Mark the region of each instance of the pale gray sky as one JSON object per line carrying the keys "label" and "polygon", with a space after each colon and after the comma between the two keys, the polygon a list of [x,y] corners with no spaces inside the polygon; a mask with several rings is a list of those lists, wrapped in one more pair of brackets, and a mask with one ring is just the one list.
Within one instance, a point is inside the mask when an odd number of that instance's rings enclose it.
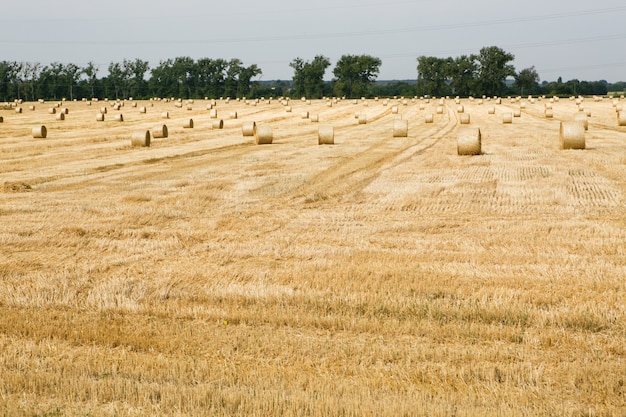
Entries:
{"label": "pale gray sky", "polygon": [[578,79],[591,81],[604,79],[610,82],[626,81],[626,2],[622,0],[534,0],[505,2],[489,0],[410,1],[394,0],[377,1],[367,0],[268,1],[234,0],[216,2],[196,0],[29,0],[28,2],[6,1],[0,9],[0,61],[56,62],[73,63],[82,66],[91,61],[100,66],[99,76],[106,74],[109,63],[138,58],[149,61],[152,69],[163,60],[176,57],[241,59],[245,65],[257,64],[263,71],[262,79],[292,79],[293,71],[288,64],[297,56],[309,61],[319,54],[329,57],[332,63],[324,78],[331,79],[333,66],[343,54],[369,54],[380,58],[382,63],[379,79],[416,79],[416,58],[421,55],[451,57],[478,52],[483,46],[497,46],[515,55],[514,67],[518,70],[534,65],[543,81]]}

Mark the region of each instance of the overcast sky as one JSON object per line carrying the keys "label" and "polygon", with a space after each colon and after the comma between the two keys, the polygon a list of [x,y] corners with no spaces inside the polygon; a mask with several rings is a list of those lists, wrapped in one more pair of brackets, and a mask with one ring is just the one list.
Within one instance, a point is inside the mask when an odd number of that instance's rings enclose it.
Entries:
{"label": "overcast sky", "polygon": [[152,69],[164,60],[177,57],[239,59],[246,65],[257,64],[263,71],[261,80],[292,79],[293,71],[289,64],[296,56],[310,62],[316,55],[323,55],[332,60],[325,79],[331,79],[333,66],[343,54],[366,54],[381,58],[382,64],[378,79],[416,79],[416,58],[421,55],[451,57],[478,52],[483,46],[497,46],[516,56],[513,64],[517,71],[534,65],[543,81],[562,79],[626,81],[626,2],[622,0],[532,0],[520,1],[468,0],[356,1],[350,0],[284,1],[232,0],[219,2],[196,0],[30,0],[26,2],[4,1],[0,11],[0,61],[54,62],[73,63],[82,66],[91,61],[99,66],[99,77],[106,75],[109,63],[138,58],[149,61]]}

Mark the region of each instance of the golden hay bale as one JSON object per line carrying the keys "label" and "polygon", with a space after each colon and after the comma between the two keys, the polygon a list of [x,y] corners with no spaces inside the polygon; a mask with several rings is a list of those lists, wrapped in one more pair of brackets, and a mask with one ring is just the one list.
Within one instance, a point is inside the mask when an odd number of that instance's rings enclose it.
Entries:
{"label": "golden hay bale", "polygon": [[134,147],[149,147],[151,143],[151,137],[150,130],[143,130],[133,133],[131,139],[131,145]]}
{"label": "golden hay bale", "polygon": [[309,112],[307,111],[305,111],[301,113],[301,118],[304,119],[308,119],[309,117]]}
{"label": "golden hay bale", "polygon": [[102,113],[98,113],[96,116],[96,121],[104,121],[105,119],[105,115]]}
{"label": "golden hay bale", "polygon": [[214,121],[213,120],[212,127],[214,129],[223,129],[223,127],[224,123],[222,119],[218,119]]}
{"label": "golden hay bale", "polygon": [[121,114],[116,114],[114,118],[116,122],[117,121],[122,122],[124,120],[123,115],[123,114],[119,113]]}
{"label": "golden hay bale", "polygon": [[520,116],[521,118],[521,110],[517,109],[519,110],[514,110],[513,113],[513,117],[519,118]]}
{"label": "golden hay bale", "polygon": [[254,121],[247,121],[242,123],[242,132],[243,136],[253,136],[255,135],[256,127],[256,122]]}
{"label": "golden hay bale", "polygon": [[286,106],[285,108],[286,112],[292,112],[292,106]]}
{"label": "golden hay bale", "polygon": [[463,105],[459,105],[457,108],[457,113],[464,113],[464,107]]}
{"label": "golden hay bale", "polygon": [[232,111],[231,113],[230,111],[229,118],[232,119],[237,119],[238,114],[237,113],[236,111]]}
{"label": "golden hay bale", "polygon": [[166,112],[162,112],[161,117],[165,119],[169,119],[169,112],[165,111]]}
{"label": "golden hay bale", "polygon": [[214,108],[210,110],[210,115],[209,113],[210,118],[217,118],[217,109]]}
{"label": "golden hay bale", "polygon": [[60,111],[66,115],[69,114],[69,109],[66,107],[65,107],[60,110]]}
{"label": "golden hay bale", "polygon": [[106,114],[108,111],[106,107],[101,107],[100,112],[102,114]]}
{"label": "golden hay bale", "polygon": [[425,117],[425,123],[432,123],[434,122],[434,118],[433,114],[427,114]]}
{"label": "golden hay bale", "polygon": [[567,121],[565,122],[561,122],[560,127],[560,131],[559,138],[560,136],[561,149],[585,149],[585,129],[583,123],[575,121]]}
{"label": "golden hay bale", "polygon": [[391,113],[394,114],[398,114],[399,110],[398,106],[392,106]]}
{"label": "golden hay bale", "polygon": [[15,110],[15,112],[19,114],[22,113],[22,109],[23,111],[22,107],[16,107]]}
{"label": "golden hay bale", "polygon": [[187,110],[189,111],[193,110],[193,106],[190,104],[189,103],[186,107]]}
{"label": "golden hay bale", "polygon": [[152,129],[152,134],[153,138],[168,138],[168,129],[166,125],[165,124],[161,124],[156,126]]}
{"label": "golden hay bale", "polygon": [[479,128],[464,128],[459,130],[459,134],[457,140],[457,149],[458,155],[481,155],[481,132]]}
{"label": "golden hay bale", "polygon": [[408,121],[406,120],[396,120],[394,121],[393,130],[393,137],[408,137]]}
{"label": "golden hay bale", "polygon": [[620,111],[618,114],[618,126],[626,126],[626,112]]}
{"label": "golden hay bale", "polygon": [[317,114],[312,114],[314,115],[310,115],[309,120],[310,118],[311,122],[319,122],[319,115]]}
{"label": "golden hay bale", "polygon": [[4,121],[2,116],[0,116],[0,123],[3,123]]}
{"label": "golden hay bale", "polygon": [[554,114],[552,109],[545,108],[544,114],[546,118],[553,118]]}
{"label": "golden hay bale", "polygon": [[143,106],[139,108],[139,112],[143,114],[147,113],[147,110],[145,106]]}
{"label": "golden hay bale", "polygon": [[54,107],[52,107],[48,109],[48,113],[51,114],[56,114],[56,108]]}
{"label": "golden hay bale", "polygon": [[41,126],[40,126],[32,128],[32,134],[33,138],[46,138],[47,136],[47,128],[43,125]]}
{"label": "golden hay bale", "polygon": [[136,108],[137,107],[137,103],[135,102],[134,101],[131,105],[131,107]]}
{"label": "golden hay bale", "polygon": [[419,106],[419,110],[425,110],[426,107],[425,104],[421,103]]}
{"label": "golden hay bale", "polygon": [[257,126],[255,134],[255,141],[257,145],[266,144],[272,144],[273,138],[273,132],[271,127],[267,125],[260,125],[262,126]]}
{"label": "golden hay bale", "polygon": [[502,120],[503,124],[508,124],[512,123],[513,116],[511,112],[504,112],[506,113],[502,113]]}
{"label": "golden hay bale", "polygon": [[366,124],[367,122],[367,115],[363,112],[359,114],[358,120],[358,124]]}
{"label": "golden hay bale", "polygon": [[194,124],[193,119],[188,119],[183,122],[183,128],[185,128],[190,129],[194,127]]}
{"label": "golden hay bale", "polygon": [[34,105],[30,105],[29,108],[29,110],[34,111],[35,111],[35,106]]}
{"label": "golden hay bale", "polygon": [[462,113],[460,117],[460,123],[463,124],[470,124],[470,114],[468,113]]}
{"label": "golden hay bale", "polygon": [[57,114],[56,116],[56,120],[60,120],[61,121],[65,120],[65,114],[61,112],[62,113]]}
{"label": "golden hay bale", "polygon": [[574,112],[573,119],[574,121],[581,122],[585,128],[585,131],[589,130],[588,129],[588,119],[586,115],[585,114],[575,113]]}
{"label": "golden hay bale", "polygon": [[495,110],[496,111],[494,106],[490,106],[488,109],[488,114],[492,115],[495,114]]}
{"label": "golden hay bale", "polygon": [[318,143],[319,145],[330,144],[330,145],[334,144],[334,130],[333,126],[325,125],[319,127],[318,134]]}
{"label": "golden hay bale", "polygon": [[438,106],[436,109],[436,113],[439,114],[443,114],[444,110],[442,106]]}

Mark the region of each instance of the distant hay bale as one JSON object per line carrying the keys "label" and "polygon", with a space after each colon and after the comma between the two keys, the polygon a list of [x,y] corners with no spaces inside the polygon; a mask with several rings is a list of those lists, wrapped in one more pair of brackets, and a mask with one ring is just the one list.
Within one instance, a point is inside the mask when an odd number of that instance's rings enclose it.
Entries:
{"label": "distant hay bale", "polygon": [[626,126],[626,112],[620,111],[618,114],[618,126]]}
{"label": "distant hay bale", "polygon": [[460,117],[460,123],[463,124],[470,124],[470,114],[468,113],[462,113]]}
{"label": "distant hay bale", "polygon": [[398,106],[392,106],[391,113],[394,114],[398,114],[399,110]]}
{"label": "distant hay bale", "polygon": [[426,104],[420,103],[419,108],[419,110],[425,110],[426,106],[424,105]]}
{"label": "distant hay bale", "polygon": [[291,111],[292,113],[292,106],[285,106],[285,111],[290,113]]}
{"label": "distant hay bale", "polygon": [[511,112],[504,112],[506,113],[502,113],[502,120],[503,124],[508,124],[512,123],[513,117],[513,116]]}
{"label": "distant hay bale", "polygon": [[134,147],[149,147],[151,143],[151,135],[150,130],[141,130],[133,133],[131,140],[131,145]]}
{"label": "distant hay bale", "polygon": [[232,119],[237,119],[238,114],[237,113],[236,111],[232,111],[231,113],[230,111],[229,118]]}
{"label": "distant hay bale", "polygon": [[439,114],[443,114],[444,110],[442,106],[438,106],[436,109],[436,113]]}
{"label": "distant hay bale", "polygon": [[243,136],[254,136],[255,134],[256,126],[256,122],[254,121],[247,121],[242,123],[242,132]]}
{"label": "distant hay bale", "polygon": [[60,120],[61,121],[65,120],[65,114],[61,112],[62,113],[57,114],[56,116],[56,120]]}
{"label": "distant hay bale", "polygon": [[457,113],[464,113],[464,107],[463,105],[459,105],[457,108]]}
{"label": "distant hay bale", "polygon": [[546,108],[544,112],[544,114],[546,118],[553,118],[554,114],[552,109]]}
{"label": "distant hay bale", "polygon": [[513,117],[517,118],[521,117],[521,110],[517,109],[519,110],[514,110],[513,113]]}
{"label": "distant hay bale", "polygon": [[585,149],[585,129],[583,123],[575,121],[567,121],[565,122],[561,122],[560,127],[560,131],[559,138],[560,136],[561,149]]}
{"label": "distant hay bale", "polygon": [[317,114],[313,114],[312,116],[311,114],[309,118],[311,122],[319,122],[319,115]]}
{"label": "distant hay bale", "polygon": [[307,111],[305,111],[301,113],[301,118],[304,119],[308,119],[309,117],[309,112]]}
{"label": "distant hay bale", "polygon": [[262,126],[257,126],[255,134],[255,140],[257,145],[266,144],[272,144],[273,140],[273,132],[271,127],[267,125],[260,125]]}
{"label": "distant hay bale", "polygon": [[212,127],[214,129],[223,129],[223,127],[224,123],[222,119],[218,119],[214,121],[213,120]]}
{"label": "distant hay bale", "polygon": [[47,128],[43,125],[40,126],[32,128],[32,134],[33,138],[46,138],[47,136]]}
{"label": "distant hay bale", "polygon": [[116,114],[114,120],[115,118],[115,122],[116,121],[122,122],[124,120],[123,115],[123,114],[119,113],[121,114]]}
{"label": "distant hay bale", "polygon": [[60,111],[66,115],[69,114],[69,109],[66,107],[65,107],[60,110]]}
{"label": "distant hay bale", "polygon": [[189,111],[193,110],[193,106],[190,104],[189,103],[186,107],[187,110]]}
{"label": "distant hay bale", "polygon": [[194,127],[194,123],[193,119],[188,119],[183,122],[183,128],[190,129]]}
{"label": "distant hay bale", "polygon": [[147,113],[147,110],[145,106],[143,106],[139,108],[139,112],[143,114]]}
{"label": "distant hay bale", "polygon": [[18,114],[22,113],[22,109],[23,111],[22,107],[16,107],[15,110],[16,113]]}
{"label": "distant hay bale", "polygon": [[217,109],[214,108],[210,110],[210,115],[209,113],[210,118],[217,118],[218,114],[217,116]]}
{"label": "distant hay bale", "polygon": [[30,111],[35,111],[35,105],[30,105],[29,108]]}
{"label": "distant hay bale", "polygon": [[394,121],[393,130],[393,137],[408,137],[408,121],[406,120],[396,120]]}
{"label": "distant hay bale", "polygon": [[492,115],[495,114],[495,110],[496,111],[494,106],[490,106],[488,109],[488,114]]}
{"label": "distant hay bale", "polygon": [[169,119],[169,112],[165,111],[166,112],[162,112],[161,117],[165,119]]}
{"label": "distant hay bale", "polygon": [[97,121],[101,122],[105,120],[105,115],[102,113],[98,113],[96,116],[96,121]]}
{"label": "distant hay bale", "polygon": [[0,123],[3,123],[4,121],[3,117],[1,115],[0,117]]}
{"label": "distant hay bale", "polygon": [[334,144],[334,130],[333,126],[328,125],[324,125],[319,127],[318,132],[318,144],[321,145],[330,144],[330,145]]}
{"label": "distant hay bale", "polygon": [[100,109],[100,113],[103,114],[107,114],[108,111],[106,107],[101,107]]}
{"label": "distant hay bale", "polygon": [[135,102],[134,101],[131,105],[131,107],[136,108],[137,107],[137,103]]}
{"label": "distant hay bale", "polygon": [[588,119],[586,115],[584,114],[578,113],[574,113],[573,118],[573,120],[578,122],[582,122],[586,132],[588,129]]}
{"label": "distant hay bale", "polygon": [[52,107],[48,109],[48,113],[51,114],[56,114],[56,108],[54,107]]}
{"label": "distant hay bale", "polygon": [[459,131],[459,134],[457,140],[457,149],[458,155],[481,155],[481,132],[479,128],[464,128]]}
{"label": "distant hay bale", "polygon": [[153,138],[168,138],[168,130],[167,125],[163,124],[162,124],[155,126],[152,130],[152,134]]}
{"label": "distant hay bale", "polygon": [[427,114],[425,117],[425,123],[433,123],[434,121],[434,115],[432,114]]}
{"label": "distant hay bale", "polygon": [[358,121],[359,124],[366,124],[367,122],[367,115],[363,112],[359,114]]}

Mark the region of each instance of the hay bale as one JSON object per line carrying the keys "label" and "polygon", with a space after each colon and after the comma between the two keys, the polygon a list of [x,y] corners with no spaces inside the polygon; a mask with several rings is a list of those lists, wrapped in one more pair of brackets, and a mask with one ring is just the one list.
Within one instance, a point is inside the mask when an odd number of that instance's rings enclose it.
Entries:
{"label": "hay bale", "polygon": [[273,138],[273,132],[271,127],[267,125],[257,126],[255,133],[255,141],[257,145],[266,144],[272,144]]}
{"label": "hay bale", "polygon": [[319,127],[318,134],[318,143],[319,145],[330,144],[330,145],[334,144],[334,128],[328,125],[324,125]]}
{"label": "hay bale", "polygon": [[463,124],[470,124],[470,114],[466,113],[462,113],[460,117],[460,123]]}
{"label": "hay bale", "polygon": [[292,112],[292,106],[286,106],[285,108],[286,112],[290,112],[288,113]]}
{"label": "hay bale", "polygon": [[61,121],[65,120],[65,114],[61,112],[62,113],[57,114],[56,116],[56,120],[60,120]]}
{"label": "hay bale", "polygon": [[398,114],[399,110],[398,106],[392,106],[391,113],[394,114]]}
{"label": "hay bale", "polygon": [[51,114],[56,114],[56,108],[54,107],[52,107],[48,109],[48,113]]}
{"label": "hay bale", "polygon": [[503,124],[508,124],[512,123],[513,117],[513,116],[511,112],[504,112],[506,113],[502,113],[502,120]]}
{"label": "hay bale", "polygon": [[256,127],[256,122],[254,121],[247,121],[242,123],[242,133],[244,137],[249,136],[253,136],[255,135]]}
{"label": "hay bale", "polygon": [[312,122],[319,122],[319,116],[318,114],[314,114],[309,116],[311,117],[309,118],[311,121]]}
{"label": "hay bale", "polygon": [[100,113],[103,114],[107,114],[108,111],[106,107],[101,107],[100,109]]}
{"label": "hay bale", "polygon": [[162,112],[161,117],[165,119],[169,119],[169,112],[165,111],[166,112]]}
{"label": "hay bale", "polygon": [[23,110],[22,107],[16,107],[15,110],[16,113],[18,114],[22,113]]}
{"label": "hay bale", "polygon": [[134,133],[133,134],[131,140],[131,145],[134,147],[149,147],[151,143],[151,137],[150,130],[142,130]]}
{"label": "hay bale", "polygon": [[463,105],[459,105],[457,108],[457,113],[464,113],[464,107]]}
{"label": "hay bale", "polygon": [[479,128],[464,128],[459,131],[459,134],[457,140],[457,149],[458,155],[481,155],[481,132]]}
{"label": "hay bale", "polygon": [[427,114],[425,117],[425,123],[433,123],[434,121],[434,115],[432,114]]}
{"label": "hay bale", "polygon": [[99,121],[100,122],[105,120],[105,115],[102,113],[98,113],[96,116],[96,121]]}
{"label": "hay bale", "polygon": [[29,110],[34,111],[35,111],[35,106],[34,105],[30,105],[29,108]]}
{"label": "hay bale", "polygon": [[521,110],[517,109],[519,110],[514,110],[513,115],[514,118],[518,118],[521,117]]}
{"label": "hay bale", "polygon": [[236,111],[232,111],[231,113],[230,111],[229,118],[232,119],[237,119],[238,115]]}
{"label": "hay bale", "polygon": [[408,121],[406,120],[396,120],[394,121],[393,130],[393,137],[408,137]]}
{"label": "hay bale", "polygon": [[573,119],[574,121],[581,122],[585,128],[585,131],[589,130],[588,129],[588,119],[586,115],[585,114],[575,113],[574,112]]}
{"label": "hay bale", "polygon": [[222,119],[218,119],[214,121],[213,120],[212,127],[214,129],[223,129],[223,127],[224,123]]}
{"label": "hay bale", "polygon": [[367,122],[367,115],[363,112],[359,114],[358,120],[358,124],[366,124]]}
{"label": "hay bale", "polygon": [[585,129],[583,123],[575,121],[567,121],[565,122],[561,122],[560,127],[560,131],[559,138],[560,136],[561,149],[585,149]]}
{"label": "hay bale", "polygon": [[309,117],[309,112],[307,111],[305,111],[301,113],[301,118],[304,119],[308,119]]}
{"label": "hay bale", "polygon": [[554,114],[553,115],[553,110],[551,109],[546,108],[544,112],[545,117],[548,118],[553,118]]}
{"label": "hay bale", "polygon": [[495,110],[496,111],[494,106],[490,106],[488,109],[488,114],[492,115],[495,114]]}
{"label": "hay bale", "polygon": [[116,121],[122,122],[124,120],[123,115],[123,114],[119,113],[121,114],[116,114],[114,120],[115,118],[115,122]]}
{"label": "hay bale", "polygon": [[41,126],[40,126],[32,128],[32,134],[33,138],[46,138],[47,136],[47,128],[43,125]]}
{"label": "hay bale", "polygon": [[626,126],[626,112],[620,111],[618,114],[618,126]]}
{"label": "hay bale", "polygon": [[210,115],[209,113],[210,118],[217,118],[218,114],[217,116],[217,109],[214,108],[210,110]]}
{"label": "hay bale", "polygon": [[143,114],[147,113],[147,110],[145,106],[143,106],[139,108],[139,112]]}
{"label": "hay bale", "polygon": [[183,128],[190,129],[194,127],[194,124],[193,119],[188,119],[183,122]]}
{"label": "hay bale", "polygon": [[438,106],[436,109],[436,113],[439,114],[443,114],[444,110],[442,106]]}
{"label": "hay bale", "polygon": [[1,115],[0,117],[0,123],[3,123],[4,121],[3,117]]}
{"label": "hay bale", "polygon": [[166,125],[164,124],[163,124],[155,126],[152,130],[152,134],[153,138],[168,138],[168,129]]}

